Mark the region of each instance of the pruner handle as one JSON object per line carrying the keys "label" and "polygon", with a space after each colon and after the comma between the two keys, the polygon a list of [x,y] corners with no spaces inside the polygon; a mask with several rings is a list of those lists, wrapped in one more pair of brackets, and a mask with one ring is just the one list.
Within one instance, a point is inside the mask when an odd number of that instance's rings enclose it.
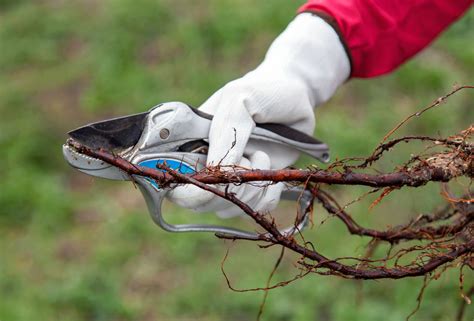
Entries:
{"label": "pruner handle", "polygon": [[[166,221],[161,210],[162,203],[168,191],[167,189],[159,189],[155,187],[145,178],[141,176],[132,176],[139,187],[146,201],[149,212],[153,221],[165,231],[176,233],[191,232],[210,232],[222,237],[231,238],[235,237],[240,239],[257,240],[272,239],[273,237],[268,233],[261,234],[219,225],[197,224],[171,224]],[[282,193],[282,199],[298,201],[298,210],[295,224],[279,231],[286,237],[294,235],[300,232],[306,227],[309,220],[309,216],[313,198],[310,191],[297,188],[293,188]]]}

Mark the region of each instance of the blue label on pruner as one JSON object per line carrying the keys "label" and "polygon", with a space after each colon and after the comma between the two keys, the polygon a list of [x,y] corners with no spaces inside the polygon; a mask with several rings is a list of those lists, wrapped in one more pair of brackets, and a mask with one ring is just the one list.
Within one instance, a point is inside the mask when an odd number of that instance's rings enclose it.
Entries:
{"label": "blue label on pruner", "polygon": [[[182,174],[190,174],[195,173],[195,170],[187,164],[177,160],[171,159],[151,159],[153,160],[148,160],[140,162],[138,165],[141,166],[159,170],[165,172],[167,171],[160,169],[156,168],[158,164],[163,164],[170,168],[171,169],[177,171]],[[156,188],[160,188],[159,187],[154,180],[148,179],[152,185]]]}

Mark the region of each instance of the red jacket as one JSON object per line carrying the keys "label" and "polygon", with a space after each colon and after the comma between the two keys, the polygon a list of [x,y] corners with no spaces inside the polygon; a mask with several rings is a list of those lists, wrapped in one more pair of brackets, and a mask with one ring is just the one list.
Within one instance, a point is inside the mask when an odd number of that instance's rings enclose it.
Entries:
{"label": "red jacket", "polygon": [[474,0],[310,0],[300,8],[299,12],[313,12],[332,22],[335,28],[339,33],[351,59],[351,77],[374,77],[391,71],[425,47],[441,32],[462,15],[472,4]]}

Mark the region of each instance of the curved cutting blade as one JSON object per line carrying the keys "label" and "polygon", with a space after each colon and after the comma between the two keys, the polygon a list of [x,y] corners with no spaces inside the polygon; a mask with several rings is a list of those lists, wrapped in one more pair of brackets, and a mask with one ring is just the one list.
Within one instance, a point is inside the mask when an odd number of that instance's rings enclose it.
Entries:
{"label": "curved cutting blade", "polygon": [[89,124],[69,132],[69,136],[90,148],[96,149],[101,148],[112,151],[119,149],[125,149],[135,145],[141,137],[145,124],[149,112],[136,114],[107,120]]}

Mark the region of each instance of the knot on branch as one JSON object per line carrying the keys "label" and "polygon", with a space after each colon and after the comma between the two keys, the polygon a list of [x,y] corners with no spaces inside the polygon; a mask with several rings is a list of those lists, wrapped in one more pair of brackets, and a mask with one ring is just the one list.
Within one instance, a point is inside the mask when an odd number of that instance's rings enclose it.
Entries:
{"label": "knot on branch", "polygon": [[427,159],[426,160],[427,165],[433,168],[436,168],[442,171],[444,176],[451,178],[453,178],[465,175],[472,178],[472,172],[473,162],[472,155],[467,155],[464,153],[444,153],[442,154],[438,154]]}
{"label": "knot on branch", "polygon": [[436,173],[445,180],[448,181],[453,178],[461,176],[465,176],[472,177],[473,173],[473,159],[472,155],[462,152],[448,152],[444,153],[440,153],[432,156],[423,161],[424,165],[420,163],[409,169],[412,170],[418,170],[427,166],[436,174]]}

